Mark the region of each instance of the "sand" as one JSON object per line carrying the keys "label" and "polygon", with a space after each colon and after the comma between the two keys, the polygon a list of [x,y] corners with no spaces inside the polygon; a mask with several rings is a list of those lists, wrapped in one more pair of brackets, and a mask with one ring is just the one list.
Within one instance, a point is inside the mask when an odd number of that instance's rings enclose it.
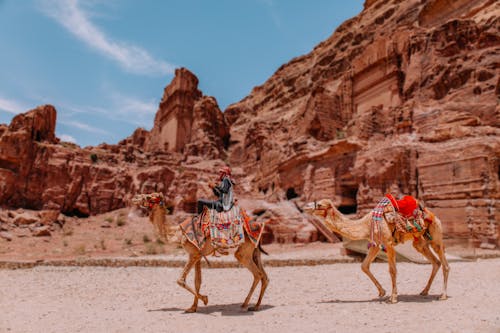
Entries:
{"label": "sand", "polygon": [[[200,305],[198,314],[187,314],[182,311],[191,305],[193,297],[174,283],[180,273],[180,268],[145,267],[110,268],[106,267],[41,267],[17,270],[0,270],[0,332],[259,332],[414,332],[500,332],[500,258],[472,262],[452,262],[448,291],[449,299],[445,301],[436,301],[442,286],[441,270],[431,290],[431,295],[424,297],[418,295],[427,280],[431,266],[408,263],[398,263],[400,303],[388,304],[376,298],[376,289],[361,271],[359,263],[314,266],[268,267],[267,270],[271,281],[260,312],[250,312],[240,309],[251,282],[250,273],[243,268],[204,269],[202,291],[210,297],[208,306]],[[374,263],[371,268],[386,290],[390,292],[390,281],[386,263]]]}

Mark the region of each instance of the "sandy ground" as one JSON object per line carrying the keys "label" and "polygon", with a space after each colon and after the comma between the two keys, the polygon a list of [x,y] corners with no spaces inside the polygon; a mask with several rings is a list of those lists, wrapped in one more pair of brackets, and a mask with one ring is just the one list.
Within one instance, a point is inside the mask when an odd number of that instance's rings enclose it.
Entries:
{"label": "sandy ground", "polygon": [[[315,266],[279,267],[267,267],[271,281],[260,312],[248,312],[239,308],[246,294],[251,282],[251,275],[244,269],[204,269],[202,292],[209,296],[209,306],[201,305],[197,314],[187,314],[182,311],[191,305],[192,297],[174,283],[180,273],[180,268],[153,268],[139,267],[117,268],[95,267],[41,267],[23,270],[0,270],[0,332],[254,332],[377,332],[500,332],[500,258],[472,262],[452,262],[448,291],[450,298],[446,301],[437,301],[436,297],[441,292],[442,276],[440,271],[428,297],[418,296],[428,277],[431,266],[406,263],[398,263],[400,302],[392,305],[376,299],[376,289],[361,271],[359,263]],[[374,263],[371,268],[387,291],[391,288],[386,263]]]}

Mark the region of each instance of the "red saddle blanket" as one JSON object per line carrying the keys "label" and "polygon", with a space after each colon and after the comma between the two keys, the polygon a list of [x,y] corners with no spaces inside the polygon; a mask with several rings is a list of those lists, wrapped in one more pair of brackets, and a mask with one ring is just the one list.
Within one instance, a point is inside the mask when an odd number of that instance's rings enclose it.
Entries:
{"label": "red saddle blanket", "polygon": [[396,210],[396,211],[402,215],[407,218],[412,217],[416,217],[415,211],[417,210],[418,205],[417,200],[413,197],[408,195],[404,196],[401,200],[397,200],[390,194],[386,194],[386,196],[391,202],[391,203]]}

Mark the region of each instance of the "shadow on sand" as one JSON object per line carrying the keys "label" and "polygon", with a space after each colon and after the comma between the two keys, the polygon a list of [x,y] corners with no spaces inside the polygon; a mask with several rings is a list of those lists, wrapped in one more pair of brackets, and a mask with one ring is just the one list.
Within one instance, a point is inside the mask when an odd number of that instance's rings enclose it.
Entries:
{"label": "shadow on sand", "polygon": [[[413,303],[427,303],[431,302],[438,301],[439,295],[432,295],[422,296],[418,294],[414,295],[398,295],[398,302]],[[376,298],[368,300],[339,300],[337,299],[318,302],[323,304],[328,303],[373,303],[371,302],[385,303],[389,300],[389,296],[381,298]]]}
{"label": "shadow on sand", "polygon": [[[197,313],[210,315],[217,312],[220,312],[222,316],[252,316],[254,313],[254,311],[250,311],[246,309],[241,308],[241,303],[233,303],[235,304],[211,305],[206,306],[200,305],[198,308]],[[174,307],[171,308],[164,308],[158,309],[148,310],[148,312],[156,312],[160,311],[167,312],[180,312],[185,313],[185,309]],[[275,306],[269,305],[261,305],[259,311],[264,311],[272,308]]]}

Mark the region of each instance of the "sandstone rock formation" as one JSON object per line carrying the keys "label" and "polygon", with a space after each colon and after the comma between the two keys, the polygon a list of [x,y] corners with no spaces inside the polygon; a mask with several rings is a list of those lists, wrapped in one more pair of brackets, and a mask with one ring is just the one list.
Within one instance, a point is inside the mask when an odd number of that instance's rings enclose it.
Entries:
{"label": "sandstone rock formation", "polygon": [[9,126],[0,125],[0,204],[6,207],[59,211],[67,215],[86,216],[124,207],[128,199],[137,192],[162,191],[167,195],[169,208],[178,216],[194,211],[197,198],[211,195],[206,185],[213,177],[213,170],[227,162],[234,168],[240,198],[257,219],[268,220],[266,239],[283,242],[315,240],[319,237],[299,208],[305,201],[328,197],[333,198],[344,213],[361,214],[372,208],[384,193],[411,194],[421,199],[443,219],[446,237],[458,242],[499,244],[500,226],[500,106],[500,76],[498,70],[500,59],[500,4],[493,0],[408,0],[366,0],[363,11],[337,28],[332,36],[314,48],[312,52],[294,59],[279,68],[270,78],[241,101],[231,105],[222,113],[213,97],[204,96],[198,89],[198,79],[186,69],[178,69],[172,82],[166,87],[151,132],[139,129],[118,144],[83,148],[57,140],[54,133],[56,113],[52,106],[43,106],[15,118]]}
{"label": "sandstone rock formation", "polygon": [[299,57],[280,67],[275,74],[243,100],[228,107],[225,113],[231,127],[230,164],[239,165],[249,174],[250,188],[258,191],[262,199],[274,201],[295,197],[302,201],[327,197],[335,198],[342,211],[363,213],[372,208],[384,193],[409,194],[419,197],[443,219],[447,236],[457,240],[498,243],[500,231],[500,185],[499,181],[500,129],[500,78],[498,70],[500,58],[500,3],[493,1],[453,1],[441,0],[419,1],[370,0],[365,2],[365,11],[341,25],[330,38],[320,44],[309,54]]}

